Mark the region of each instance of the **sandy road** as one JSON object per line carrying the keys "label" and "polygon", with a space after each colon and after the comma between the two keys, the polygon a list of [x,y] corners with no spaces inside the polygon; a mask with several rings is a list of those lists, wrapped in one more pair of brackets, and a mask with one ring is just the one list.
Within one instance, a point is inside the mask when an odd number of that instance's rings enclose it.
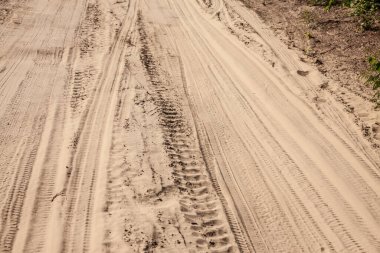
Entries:
{"label": "sandy road", "polygon": [[312,67],[300,61],[296,54],[284,46],[252,12],[233,0],[181,1],[173,0],[31,1],[17,6],[8,1],[0,4],[1,8],[13,8],[1,17],[0,34],[0,252],[371,252],[378,252],[380,248],[380,160],[378,151],[371,148],[338,102],[318,87],[326,80]]}

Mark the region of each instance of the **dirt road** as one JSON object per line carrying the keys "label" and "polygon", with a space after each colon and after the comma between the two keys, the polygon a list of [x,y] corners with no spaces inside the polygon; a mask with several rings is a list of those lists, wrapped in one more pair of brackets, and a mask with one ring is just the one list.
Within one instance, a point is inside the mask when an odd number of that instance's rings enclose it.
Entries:
{"label": "dirt road", "polygon": [[369,145],[342,105],[321,87],[329,81],[314,68],[301,61],[296,52],[290,51],[253,13],[234,0],[107,0],[103,1],[91,0],[33,0],[14,2],[10,0],[0,2],[0,244],[0,252],[308,252],[380,252],[380,152]]}

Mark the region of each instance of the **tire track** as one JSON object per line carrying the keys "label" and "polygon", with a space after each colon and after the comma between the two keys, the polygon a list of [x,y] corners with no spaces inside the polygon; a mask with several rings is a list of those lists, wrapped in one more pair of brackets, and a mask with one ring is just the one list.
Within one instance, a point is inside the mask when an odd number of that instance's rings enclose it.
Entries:
{"label": "tire track", "polygon": [[[3,212],[2,238],[4,243],[0,243],[5,252],[26,250],[36,252],[42,251],[45,242],[44,238],[47,224],[50,213],[50,205],[54,187],[56,162],[59,142],[55,137],[56,131],[55,126],[60,130],[62,121],[59,121],[58,113],[52,109],[53,117],[47,119],[50,109],[56,100],[62,99],[64,83],[59,79],[64,76],[61,63],[63,56],[65,43],[72,24],[76,19],[71,20],[61,27],[61,33],[42,34],[43,28],[53,27],[64,19],[69,7],[75,6],[78,1],[70,1],[51,6],[50,10],[54,16],[50,20],[48,15],[37,20],[42,23],[38,29],[32,29],[27,34],[41,35],[36,41],[30,40],[21,48],[21,52],[27,52],[24,56],[26,62],[33,62],[29,69],[24,70],[15,65],[14,73],[19,73],[22,79],[25,70],[27,72],[9,107],[12,113],[5,112],[3,120],[8,121],[7,117],[14,122],[7,124],[12,127],[7,136],[3,136],[6,143],[11,142],[17,137],[25,146],[14,154],[15,159],[18,155],[19,163],[11,161],[9,169],[13,169],[16,173],[12,191],[7,204],[14,207],[3,207],[2,211],[12,210],[12,216]],[[46,145],[53,150],[46,151],[44,142],[57,140],[56,145]],[[23,160],[28,156],[28,161],[25,165]],[[48,122],[53,119],[58,119],[52,124]],[[7,150],[12,151],[11,146],[7,145]],[[13,47],[18,45],[18,39]],[[15,198],[15,201],[11,202],[11,198]],[[47,158],[43,155],[52,155]],[[70,12],[72,16],[76,12]],[[42,159],[43,163],[38,162]]]}
{"label": "tire track", "polygon": [[125,53],[125,49],[124,40],[133,29],[137,2],[131,0],[128,4],[128,10],[121,28],[121,32],[114,39],[106,62],[103,66],[102,74],[98,77],[95,85],[96,89],[93,96],[89,101],[87,107],[84,111],[80,120],[78,129],[74,138],[74,148],[68,172],[69,176],[64,190],[67,197],[67,201],[65,207],[66,218],[64,228],[64,238],[62,252],[79,250],[84,252],[91,251],[90,241],[92,237],[92,219],[95,202],[94,198],[95,188],[98,182],[98,177],[100,166],[106,166],[105,161],[109,158],[104,158],[100,161],[102,155],[107,156],[109,150],[103,150],[103,142],[107,141],[108,132],[101,132],[107,129],[106,125],[113,122],[104,122],[103,120],[106,115],[113,115],[115,95],[117,91],[117,86],[120,81],[118,74],[123,65],[122,60]]}
{"label": "tire track", "polygon": [[13,243],[17,232],[26,191],[28,187],[29,180],[36,155],[39,141],[39,134],[41,134],[45,118],[41,117],[34,123],[35,134],[29,137],[26,143],[26,148],[23,152],[27,154],[21,157],[17,165],[17,169],[14,178],[11,189],[9,190],[8,197],[4,203],[1,214],[2,224],[0,232],[1,252],[11,252],[13,247]]}
{"label": "tire track", "polygon": [[180,108],[183,106],[174,99],[178,96],[170,90],[170,80],[161,81],[162,77],[155,61],[145,28],[141,13],[139,13],[138,22],[138,27],[140,35],[140,41],[142,45],[141,52],[141,60],[154,90],[153,99],[158,109],[159,116],[164,138],[164,143],[168,156],[171,161],[170,166],[173,170],[174,181],[178,188],[181,195],[180,203],[182,212],[192,232],[195,242],[198,251],[225,252],[230,252],[235,250],[234,241],[230,231],[228,223],[224,215],[223,208],[211,182],[206,164],[197,142],[194,142],[196,136],[192,133],[182,110]]}
{"label": "tire track", "polygon": [[[22,213],[22,211],[30,180],[46,119],[48,104],[52,90],[52,85],[47,85],[43,90],[33,89],[33,84],[39,80],[43,80],[51,83],[54,74],[41,77],[44,72],[50,69],[45,66],[40,66],[41,68],[34,69],[29,71],[31,78],[25,80],[23,85],[19,88],[16,95],[13,99],[11,104],[7,109],[2,119],[6,125],[1,129],[7,129],[0,138],[2,139],[1,146],[1,152],[6,155],[5,158],[10,158],[6,171],[2,171],[2,175],[6,177],[2,179],[5,184],[1,186],[5,192],[5,197],[1,210],[2,224],[0,232],[1,243],[0,244],[5,252],[12,251],[13,245]],[[23,136],[24,139],[17,143],[19,153],[13,153],[15,150],[12,144],[14,136]],[[42,96],[41,100],[34,103],[31,102],[34,96]],[[35,60],[42,59],[44,56],[40,55]],[[26,109],[30,109],[32,113],[27,113]],[[13,176],[13,183],[9,180]],[[30,127],[29,131],[24,129]]]}
{"label": "tire track", "polygon": [[[367,208],[371,211],[373,216],[376,217],[377,208],[374,208],[373,206],[377,197],[372,193],[368,190],[368,186],[365,186],[366,184],[359,174],[352,168],[347,170],[350,166],[346,161],[341,158],[337,157],[330,158],[334,161],[340,160],[340,163],[346,165],[344,170],[342,170],[342,175],[344,175],[346,179],[350,184],[354,184],[358,190],[356,193],[361,194],[361,198],[367,202]],[[353,152],[355,156],[364,166],[366,166],[364,160],[356,154],[354,152],[356,152],[342,139],[340,139],[346,146],[352,152]],[[355,220],[357,220],[359,225],[361,222],[359,221],[363,219],[357,215],[352,209],[346,202],[345,205],[352,214]],[[365,233],[369,235],[372,239],[372,243],[378,244],[377,239],[366,229],[364,229]],[[327,125],[323,122],[322,118],[318,118],[330,131],[330,132],[336,136],[338,136],[336,132],[335,132]],[[329,154],[338,154],[338,152],[334,151],[331,145],[328,146],[332,150],[325,155],[332,156]],[[355,174],[355,176],[349,177],[348,174]],[[322,143],[328,143],[327,138]],[[314,126],[310,125],[306,128],[311,128]],[[333,193],[337,191],[337,189],[333,189]],[[325,181],[327,184],[328,182],[326,179]],[[359,190],[363,188],[366,190]],[[243,91],[244,93],[249,91]],[[280,132],[283,130],[277,130]],[[320,141],[316,139],[315,141]],[[293,112],[294,114],[294,109]]]}
{"label": "tire track", "polygon": [[[198,102],[201,101],[200,108],[202,115],[209,104],[210,110],[206,110],[208,115],[219,115],[211,119],[205,118],[206,122],[212,121],[214,125],[210,125],[207,131],[213,132],[216,137],[210,143],[222,143],[215,149],[220,149],[225,150],[223,155],[228,162],[232,164],[230,170],[234,168],[239,168],[240,173],[245,165],[241,162],[252,160],[256,161],[260,170],[264,172],[256,176],[270,183],[266,186],[259,186],[257,181],[254,183],[259,187],[251,190],[245,189],[244,192],[259,192],[266,188],[272,193],[272,198],[262,193],[258,194],[272,203],[277,203],[278,209],[282,209],[283,213],[278,216],[274,214],[266,215],[264,210],[256,220],[265,224],[260,229],[265,231],[265,227],[270,227],[274,217],[279,217],[276,219],[288,219],[288,225],[277,225],[273,228],[285,228],[283,233],[289,234],[290,238],[287,245],[282,241],[277,241],[285,236],[280,236],[270,239],[269,235],[274,233],[271,228],[267,241],[273,244],[278,243],[275,247],[275,251],[286,251],[286,247],[291,247],[289,243],[297,241],[301,244],[292,250],[306,251],[302,244],[310,241],[303,238],[310,231],[312,237],[319,238],[312,248],[313,250],[340,247],[338,244],[343,242],[343,248],[359,251],[363,250],[365,245],[370,248],[377,245],[377,239],[372,226],[368,226],[368,220],[363,222],[364,214],[358,216],[356,208],[362,208],[359,204],[354,208],[346,196],[335,196],[341,189],[333,187],[328,190],[347,210],[338,214],[339,206],[332,204],[329,195],[325,189],[318,189],[310,183],[310,171],[305,175],[305,167],[317,168],[321,171],[324,179],[318,183],[328,187],[333,185],[331,182],[331,175],[326,174],[327,170],[322,167],[327,163],[318,164],[313,163],[315,155],[306,154],[301,158],[294,153],[303,154],[303,150],[299,148],[297,144],[289,138],[284,141],[285,136],[290,135],[291,130],[282,125],[283,123],[270,118],[273,108],[269,109],[265,102],[257,99],[261,96],[259,88],[255,90],[246,88],[250,86],[239,85],[239,81],[244,82],[248,75],[239,79],[237,73],[241,74],[244,71],[238,72],[230,63],[223,67],[224,62],[220,60],[219,55],[223,55],[223,50],[218,52],[208,46],[215,44],[205,34],[205,38],[198,39],[197,32],[201,33],[204,27],[207,27],[204,22],[199,21],[196,12],[199,10],[186,10],[185,3],[182,7],[178,4],[179,13],[184,16],[185,23],[195,27],[192,31],[185,35],[176,33],[173,37],[178,36],[182,36],[187,38],[178,42],[179,48],[186,48],[181,53],[188,58],[185,63],[187,70],[187,77],[191,80],[190,84],[193,90],[193,85],[199,86],[199,92],[193,92],[193,95]],[[296,231],[301,229],[297,225],[299,215],[304,212],[303,217],[308,221],[315,225],[314,216],[310,216],[308,210],[302,207],[302,203],[307,203],[310,209],[310,205],[301,192],[310,192],[310,188],[317,195],[311,196],[308,199],[313,201],[320,211],[325,220],[321,223],[327,223],[338,237],[341,239],[341,242],[329,242],[324,238],[335,238],[324,228],[322,232],[318,232],[319,228],[310,229],[310,225],[303,225],[305,233]],[[338,167],[340,163],[347,164],[348,174],[356,171],[345,161],[338,159],[343,153],[331,149],[325,157],[329,159],[330,166],[335,163]],[[299,129],[312,140],[319,145],[331,144],[327,138],[322,141],[316,136],[321,136],[325,139],[326,133],[321,133],[312,135],[306,130],[315,128],[309,124],[308,127]],[[253,196],[246,196],[253,208],[251,212],[253,216],[265,206],[265,203],[253,203],[252,199],[259,200]],[[282,108],[282,112],[292,116],[294,121],[297,108],[289,110],[286,103],[278,103],[275,108]],[[233,112],[225,105],[227,100],[229,106],[234,107],[228,102],[236,96],[236,100],[233,105],[240,104],[243,113],[237,117],[236,114],[239,110],[235,107]],[[277,99],[274,101],[281,101],[281,97],[287,97],[283,87],[278,87],[279,92],[270,91],[271,95]],[[367,238],[365,239],[359,234],[352,230],[352,224],[359,225]],[[238,185],[246,187],[253,183],[249,180],[244,179],[238,176]],[[368,196],[363,193],[367,191],[371,193],[371,186],[362,193],[360,191],[355,193],[364,194],[359,199],[367,201]],[[251,153],[252,158],[243,158],[238,149],[242,154],[244,149]],[[232,133],[223,131],[223,128],[228,128],[228,125],[235,126]],[[299,205],[289,208],[289,205],[296,202],[300,195],[303,202],[298,202]],[[262,151],[263,148],[258,141],[264,139],[263,143],[269,142],[270,144]],[[237,146],[235,151],[231,149],[232,143],[242,143],[242,147]],[[240,140],[227,139],[231,134],[239,136]],[[279,144],[273,143],[271,139],[288,145],[278,148]],[[231,81],[229,73],[233,73],[238,82]],[[230,122],[223,127],[217,127],[218,122],[226,122]],[[263,126],[268,126],[266,132],[257,131]],[[289,171],[285,173],[283,166],[289,163]],[[209,30],[215,31],[220,26],[212,25]],[[259,76],[255,79],[251,77],[252,83],[261,81]],[[367,210],[371,210],[371,201],[368,201],[366,206]],[[363,184],[360,188],[364,189],[366,184],[369,186],[368,181],[362,181]],[[296,161],[292,161],[287,158],[292,156],[296,156]],[[355,156],[354,157],[358,158],[359,163],[368,162]],[[284,196],[293,199],[288,201],[283,201]],[[187,45],[186,39],[194,43],[190,46]],[[372,202],[376,202],[376,196],[372,194],[372,198]],[[255,112],[259,112],[259,116],[249,113],[250,111]],[[247,170],[244,174],[248,176],[253,173]],[[299,178],[300,174],[294,174],[295,171],[302,174],[303,180]],[[254,121],[255,118],[265,119],[265,121]],[[295,150],[299,151],[290,153],[283,150]],[[201,67],[195,67],[196,64],[203,65],[202,62],[207,62]],[[215,91],[211,92],[209,86],[214,86]],[[355,180],[353,176],[351,179],[345,178],[348,182]],[[214,107],[219,105],[221,108],[219,112]],[[297,120],[298,126],[300,124],[302,116]],[[191,55],[185,51],[190,51],[198,58]],[[252,96],[247,94],[252,94],[259,93],[260,95]],[[223,36],[219,36],[217,40],[223,40]],[[226,120],[220,117],[224,114],[226,115]],[[235,86],[238,92],[234,95]],[[212,36],[216,36],[216,32],[212,32]],[[267,136],[271,132],[277,134]],[[291,237],[292,230],[296,233]],[[305,181],[309,185],[305,188]],[[233,122],[241,122],[237,125]],[[365,168],[365,164],[359,165]],[[210,32],[205,29],[204,33]],[[272,153],[277,155],[271,157]],[[319,222],[320,218],[315,216]],[[224,42],[223,46],[228,47]],[[282,185],[280,188],[275,185]],[[326,241],[327,245],[321,242]],[[206,72],[203,77],[202,72]],[[274,159],[279,156],[279,160]],[[313,243],[312,238],[309,243]],[[281,176],[283,173],[286,177]],[[244,58],[242,54],[240,58]],[[250,131],[247,129],[255,129]],[[225,143],[229,143],[228,147]],[[339,167],[343,171],[343,167]],[[293,179],[297,179],[296,183]],[[314,202],[317,200],[321,202]]]}

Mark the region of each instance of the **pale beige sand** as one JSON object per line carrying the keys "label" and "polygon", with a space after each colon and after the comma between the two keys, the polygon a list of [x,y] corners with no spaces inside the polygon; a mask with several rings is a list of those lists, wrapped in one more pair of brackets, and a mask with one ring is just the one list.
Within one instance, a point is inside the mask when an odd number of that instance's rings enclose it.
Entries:
{"label": "pale beige sand", "polygon": [[380,160],[378,150],[373,149],[333,95],[320,89],[321,84],[329,81],[312,67],[300,61],[296,52],[291,51],[251,12],[234,0],[146,0],[87,0],[31,0],[17,6],[1,19],[0,32],[0,252],[307,252],[380,252]]}

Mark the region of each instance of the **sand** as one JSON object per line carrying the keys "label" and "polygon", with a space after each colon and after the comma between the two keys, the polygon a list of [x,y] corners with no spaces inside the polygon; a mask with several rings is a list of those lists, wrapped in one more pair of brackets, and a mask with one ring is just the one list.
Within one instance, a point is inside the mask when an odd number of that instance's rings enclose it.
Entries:
{"label": "sand", "polygon": [[169,0],[87,0],[31,0],[15,4],[11,0],[0,3],[1,7],[10,11],[1,11],[0,41],[0,252],[314,252],[380,252],[380,158],[378,149],[372,147],[340,102],[320,87],[330,81],[315,68],[301,61],[297,52],[288,49],[253,12],[234,0],[189,1]]}

